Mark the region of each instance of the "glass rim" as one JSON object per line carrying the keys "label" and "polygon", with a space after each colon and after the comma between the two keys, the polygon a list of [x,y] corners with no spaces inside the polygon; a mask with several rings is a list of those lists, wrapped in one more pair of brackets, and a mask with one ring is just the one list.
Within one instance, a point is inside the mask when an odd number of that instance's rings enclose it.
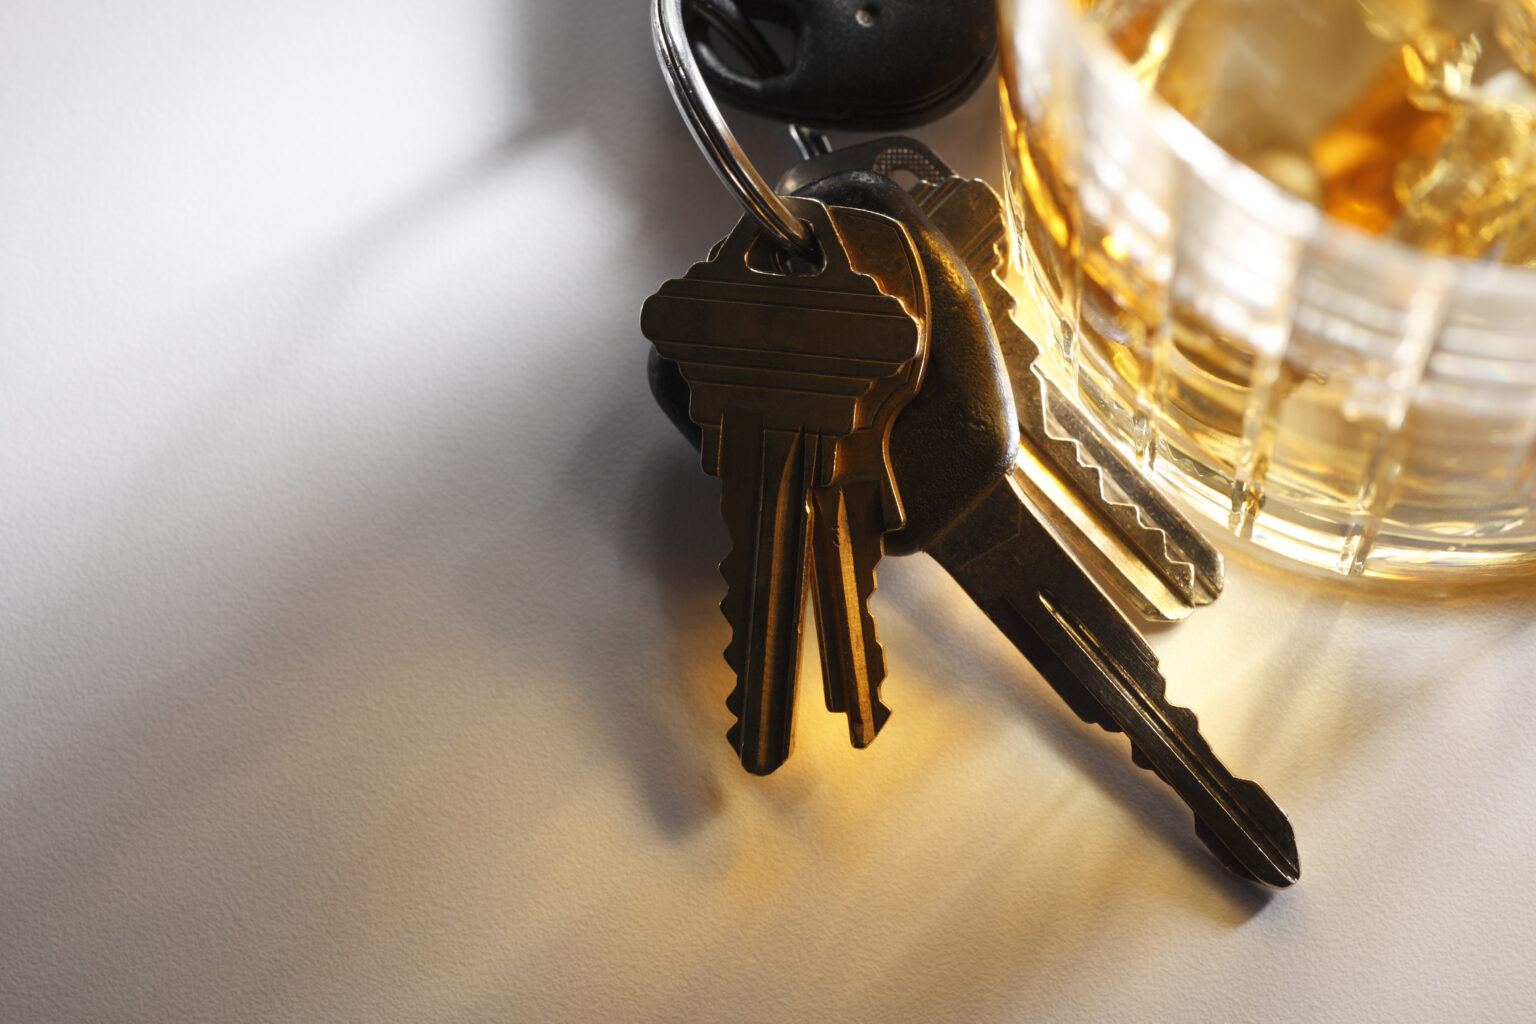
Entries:
{"label": "glass rim", "polygon": [[1170,152],[1225,202],[1240,207],[1276,231],[1336,252],[1351,262],[1369,259],[1392,265],[1383,269],[1450,282],[1452,291],[1471,291],[1528,301],[1536,310],[1536,268],[1425,251],[1395,238],[1374,234],[1335,218],[1306,199],[1293,194],[1229,152],[1160,97],[1142,87],[1129,75],[1130,65],[1099,26],[1084,16],[1073,0],[1045,0],[1064,11],[1090,72],[1128,108],[1136,108]]}

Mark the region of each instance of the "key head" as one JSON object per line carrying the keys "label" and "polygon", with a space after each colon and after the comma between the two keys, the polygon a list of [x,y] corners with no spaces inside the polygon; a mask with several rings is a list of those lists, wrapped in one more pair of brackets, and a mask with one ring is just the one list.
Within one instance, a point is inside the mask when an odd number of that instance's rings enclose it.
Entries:
{"label": "key head", "polygon": [[886,177],[862,171],[847,171],[804,185],[799,193],[830,203],[859,202],[861,206],[891,216],[906,225],[924,264],[932,323],[928,363],[921,389],[896,419],[890,437],[890,462],[906,515],[905,527],[886,536],[886,553],[907,554],[922,550],[1015,463],[1019,445],[1019,431],[1007,374],[988,311],[961,258],[900,185]]}
{"label": "key head", "polygon": [[874,383],[910,369],[922,351],[921,326],[912,314],[921,288],[919,267],[904,228],[892,219],[858,210],[833,210],[812,199],[790,199],[787,205],[809,225],[820,246],[820,264],[809,266],[786,262],[746,216],[705,261],[695,264],[684,277],[666,282],[642,307],[641,329],[662,357],[677,364],[690,391],[689,418],[701,428],[704,469],[718,476],[721,431],[727,419],[760,428],[807,432],[823,447],[818,472],[823,483],[836,471],[835,440],[854,431],[868,414],[865,401]]}
{"label": "key head", "polygon": [[866,131],[900,130],[926,123],[954,110],[986,79],[996,55],[996,0],[724,0],[695,0],[696,7],[706,3],[734,23],[769,22],[793,34],[793,51],[786,63],[770,58],[759,45],[747,56],[754,72],[734,71],[711,46],[707,35],[695,32],[697,59],[716,97],[751,113],[815,128]]}
{"label": "key head", "polygon": [[[922,550],[1014,464],[1019,444],[1017,420],[1002,356],[983,302],[960,257],[897,182],[869,172],[847,171],[802,186],[802,193],[831,204],[853,204],[895,219],[905,226],[922,263],[929,298],[930,340],[922,387],[896,418],[889,439],[890,466],[905,515],[904,528],[885,535],[886,554],[910,554]],[[654,398],[683,433],[693,439],[680,413],[690,387],[682,372],[659,352],[652,355],[648,373]]]}

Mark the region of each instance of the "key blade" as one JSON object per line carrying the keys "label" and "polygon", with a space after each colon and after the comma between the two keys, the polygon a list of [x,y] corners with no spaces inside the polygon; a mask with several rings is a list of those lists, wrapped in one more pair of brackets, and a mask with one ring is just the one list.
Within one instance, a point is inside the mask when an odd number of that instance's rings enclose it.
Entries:
{"label": "key blade", "polygon": [[978,276],[978,287],[991,315],[1009,368],[1022,435],[1037,460],[1050,463],[1052,476],[1069,484],[1084,517],[1091,519],[1106,551],[1094,562],[1106,581],[1144,616],[1171,622],[1188,616],[1195,607],[1214,601],[1225,585],[1221,555],[1194,526],[1107,437],[1100,428],[1043,376],[1034,362],[1040,348],[1013,319],[1014,300],[993,269]]}
{"label": "key blade", "polygon": [[725,702],[738,721],[726,734],[747,771],[764,776],[781,766],[790,753],[803,617],[803,598],[808,574],[805,491],[814,476],[817,447],[798,432],[762,428],[756,423],[735,425],[727,418],[721,432],[740,428],[744,434],[759,433],[761,444],[722,443],[719,457],[737,462],[722,468],[722,514],[731,534],[732,549],[719,568],[729,587],[720,607],[732,628],[732,641],[723,653],[738,682]]}
{"label": "key blade", "polygon": [[[1041,446],[1038,436],[1021,430],[1021,445],[1015,471],[1038,505],[1047,509],[1052,532],[1062,543],[1069,544],[1078,558],[1146,619],[1174,621],[1187,617],[1193,610],[1190,588],[1170,583],[1169,563],[1160,555],[1148,555],[1146,545],[1154,545],[1154,551],[1163,551],[1164,533],[1144,528],[1131,529],[1107,507],[1084,497],[1085,486],[1099,487],[1097,476],[1086,479],[1075,470],[1094,469],[1077,462],[1075,446],[1065,453],[1052,446]],[[1193,572],[1183,577],[1187,585],[1194,577]],[[1139,527],[1134,519],[1129,526]],[[1057,441],[1057,445],[1075,444]]]}
{"label": "key blade", "polygon": [[1139,763],[1161,777],[1196,814],[1198,834],[1224,865],[1235,867],[1239,874],[1274,887],[1290,886],[1299,878],[1299,860],[1294,833],[1283,811],[1255,783],[1235,778],[1210,749],[1191,710],[1169,704],[1154,652],[1043,525],[1017,473],[1002,478],[928,549],[1081,718],[1127,734]]}
{"label": "key blade", "polygon": [[1063,458],[1059,463],[1073,476],[1085,493],[1102,495],[1101,507],[1152,567],[1169,567],[1160,575],[1176,588],[1187,609],[1214,601],[1224,589],[1224,567],[1221,555],[1188,518],[1156,489],[1145,474],[1114,445],[1099,427],[1049,381],[1041,381],[1046,435],[1054,435],[1077,447],[1077,457],[1070,462]]}
{"label": "key blade", "polygon": [[[1275,887],[1287,887],[1299,879],[1299,858],[1290,822],[1270,797],[1256,784],[1231,776],[1199,735],[1196,716],[1189,709],[1171,705],[1147,684],[1155,677],[1159,692],[1163,681],[1154,659],[1143,664],[1123,657],[1082,619],[1056,603],[1047,591],[1039,591],[1037,604],[1049,618],[1038,614],[1024,616],[1031,630],[1073,669],[1074,680],[1090,679],[1089,689],[1121,731],[1132,737],[1137,762],[1170,784],[1196,811],[1197,833],[1224,864],[1237,863],[1248,877]],[[1053,641],[1059,629],[1073,646]],[[1099,688],[1098,681],[1107,682],[1109,689]]]}
{"label": "key blade", "polygon": [[847,715],[851,743],[858,749],[870,745],[891,714],[879,697],[879,688],[887,673],[884,654],[868,604],[876,585],[875,567],[882,558],[884,525],[879,481],[862,481],[855,484],[814,489],[811,496],[813,606],[817,623],[827,709]]}

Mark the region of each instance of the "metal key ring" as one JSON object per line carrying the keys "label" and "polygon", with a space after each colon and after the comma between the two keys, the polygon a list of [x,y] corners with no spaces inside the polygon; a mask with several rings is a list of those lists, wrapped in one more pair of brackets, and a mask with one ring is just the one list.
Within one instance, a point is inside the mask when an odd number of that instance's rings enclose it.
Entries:
{"label": "metal key ring", "polygon": [[651,21],[654,47],[670,92],[693,137],[722,182],[766,232],[782,248],[799,256],[814,257],[816,246],[810,227],[795,217],[754,168],[723,119],[689,47],[683,17],[682,0],[653,0]]}

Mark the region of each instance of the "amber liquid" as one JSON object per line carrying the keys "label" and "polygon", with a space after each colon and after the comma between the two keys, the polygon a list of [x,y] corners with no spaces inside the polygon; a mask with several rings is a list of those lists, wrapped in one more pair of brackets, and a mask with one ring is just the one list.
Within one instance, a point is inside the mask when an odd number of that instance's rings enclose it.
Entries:
{"label": "amber liquid", "polygon": [[[1379,381],[1405,369],[1307,337],[1304,324],[1275,324],[1290,337],[1282,348],[1223,330],[1194,302],[1136,261],[1111,226],[1084,212],[1069,119],[1027,118],[1011,91],[1019,81],[1004,49],[1004,108],[1010,155],[1009,189],[1021,257],[1020,280],[1057,343],[1056,371],[1134,452],[1203,510],[1267,547],[1315,566],[1387,576],[1435,575],[1444,568],[1520,569],[1536,562],[1536,517],[1533,513],[1536,412],[1527,398],[1468,395],[1421,365],[1411,394],[1383,396]],[[1105,0],[1083,4],[1140,81],[1231,154],[1339,220],[1430,252],[1530,265],[1536,257],[1536,0],[1442,3],[1431,0]],[[1413,295],[1406,295],[1403,323],[1414,329]]]}

